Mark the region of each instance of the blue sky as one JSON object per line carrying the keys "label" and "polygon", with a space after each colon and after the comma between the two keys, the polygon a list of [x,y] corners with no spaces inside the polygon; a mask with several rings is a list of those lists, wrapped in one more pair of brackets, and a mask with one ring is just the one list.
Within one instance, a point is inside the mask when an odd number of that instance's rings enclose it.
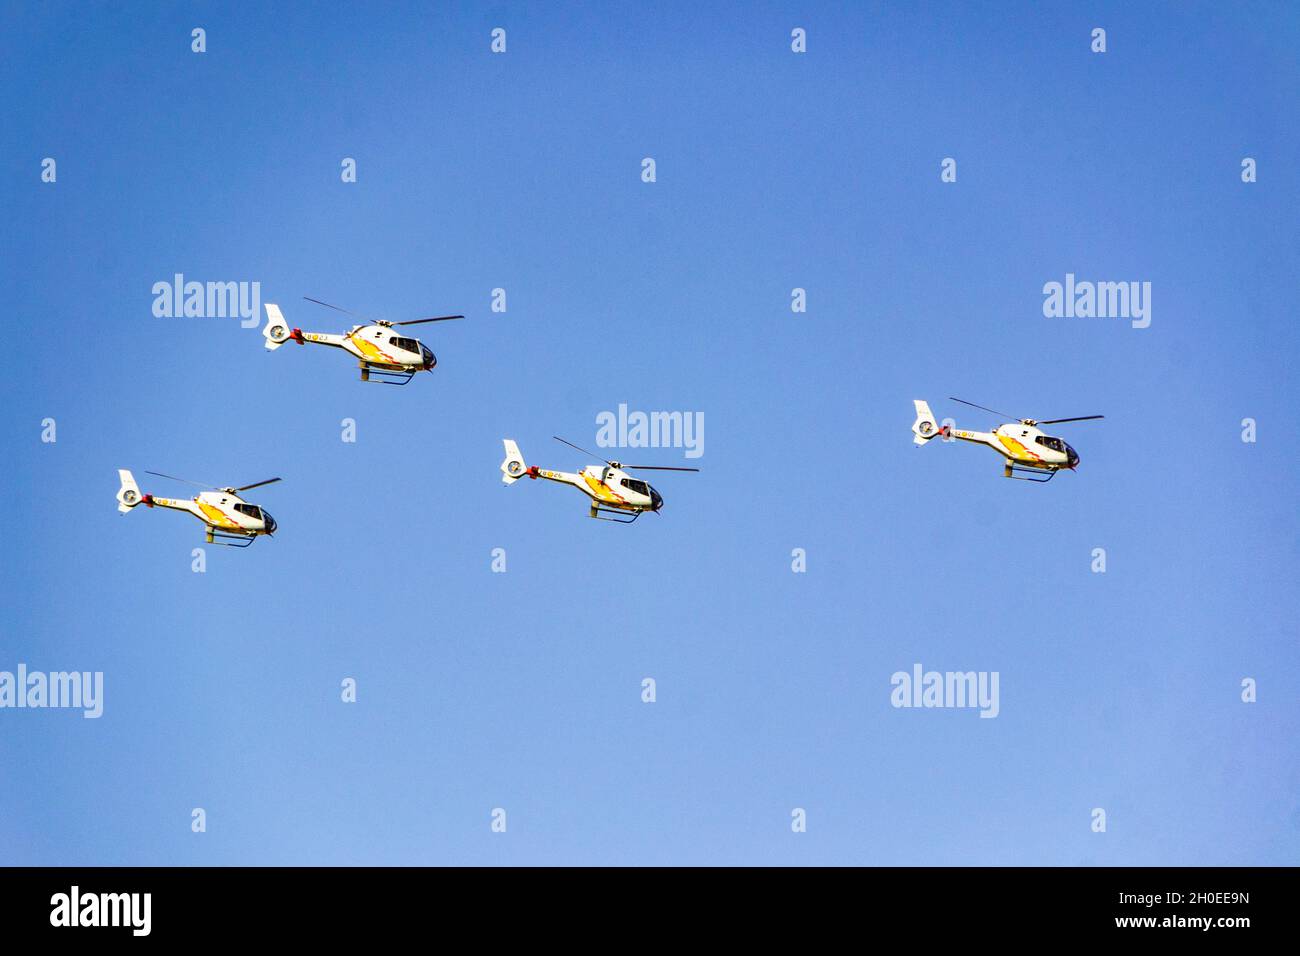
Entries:
{"label": "blue sky", "polygon": [[[0,668],[104,671],[105,713],[0,709],[0,861],[15,864],[1285,864],[1300,852],[1297,742],[1296,275],[1298,13],[1292,5],[1000,5],[558,4],[320,9],[232,5],[6,6],[4,195],[8,494]],[[291,346],[272,354],[234,319],[153,317],[151,287],[178,272],[198,281],[253,281],[304,330],[344,331],[347,319],[301,301],[306,294],[393,319],[463,311],[466,321],[420,327],[440,366],[402,390],[361,384],[343,355]],[[619,407],[704,413],[704,457],[661,448],[622,457],[704,470],[655,478],[666,509],[627,528],[587,520],[585,499],[556,485],[499,483],[502,436],[517,439],[530,463],[569,470],[590,462],[549,437],[594,447],[597,415]],[[116,468],[241,484],[280,474],[285,482],[249,494],[277,516],[281,532],[245,551],[208,548],[206,573],[190,571],[202,526],[180,514],[115,511]],[[991,451],[909,441],[914,397],[974,428],[996,423],[949,394],[1038,419],[1105,413],[1105,422],[1060,426],[1083,464],[1043,487],[1005,480]],[[890,707],[890,675],[920,662],[926,669],[999,672],[1000,715]],[[1043,317],[1043,283],[1079,279],[1152,282],[1152,323]],[[147,492],[180,496],[185,486],[142,480]],[[342,678],[358,680],[358,703],[339,702]],[[488,51],[493,27],[507,29],[507,53]],[[789,51],[793,27],[807,29],[808,53]],[[940,183],[942,158],[957,159],[958,182]],[[342,158],[357,159],[358,182],[340,182]],[[40,182],[42,158],[57,159],[57,183]],[[491,549],[506,548],[508,572],[491,573]],[[807,549],[807,573],[791,573],[791,549]],[[1107,53],[1089,52],[1095,26],[1107,29]],[[791,313],[792,288],[807,289],[807,313]],[[1258,183],[1240,181],[1245,156],[1258,160]],[[193,27],[207,30],[207,53],[190,52]],[[208,832],[190,832],[193,807],[206,809]],[[494,807],[508,811],[506,834],[488,828]],[[807,833],[790,832],[794,807],[808,811]],[[489,311],[495,287],[507,289],[508,312]],[[640,181],[642,158],[656,159],[657,183]],[[42,419],[57,420],[57,443],[41,443]],[[641,703],[642,678],[657,680],[657,702]],[[1245,677],[1258,681],[1258,703],[1240,701]],[[1095,547],[1107,549],[1107,573],[1090,572]]]}

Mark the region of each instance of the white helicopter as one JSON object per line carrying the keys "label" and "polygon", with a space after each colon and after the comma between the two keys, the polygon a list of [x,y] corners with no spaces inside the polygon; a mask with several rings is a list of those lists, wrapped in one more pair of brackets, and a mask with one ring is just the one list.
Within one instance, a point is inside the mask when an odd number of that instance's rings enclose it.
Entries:
{"label": "white helicopter", "polygon": [[[1037,482],[1048,482],[1061,469],[1076,469],[1080,459],[1076,451],[1062,439],[1045,434],[1038,426],[1101,419],[1105,416],[1097,415],[1051,420],[1020,419],[1017,423],[1002,424],[990,432],[962,430],[946,425],[940,427],[927,402],[915,399],[916,418],[912,427],[915,445],[923,445],[934,438],[957,439],[987,445],[1003,456],[1005,463],[1004,477]],[[954,401],[1007,417],[1003,413],[963,400],[949,397]]]}
{"label": "white helicopter", "polygon": [[162,498],[149,494],[142,494],[130,470],[119,469],[120,488],[116,497],[119,503],[118,510],[124,514],[141,504],[151,507],[163,507],[189,513],[205,523],[206,543],[248,548],[259,535],[272,536],[278,524],[266,510],[245,501],[236,493],[280,481],[278,477],[237,488],[217,488],[153,472],[145,473],[210,489],[201,492],[190,500]]}
{"label": "white helicopter", "polygon": [[[263,331],[266,349],[273,351],[290,340],[302,345],[309,343],[340,348],[354,356],[359,362],[361,380],[404,386],[420,371],[430,371],[436,366],[436,358],[429,348],[416,339],[401,336],[394,327],[465,318],[463,315],[451,315],[398,322],[365,319],[368,324],[354,326],[345,334],[304,333],[298,328],[289,328],[277,304],[265,303],[267,321]],[[347,310],[309,297],[303,297],[308,301],[351,315],[357,315]]]}
{"label": "white helicopter", "polygon": [[[683,467],[622,465],[618,462],[601,459],[605,464],[588,466],[578,473],[552,471],[526,466],[517,444],[512,439],[503,439],[505,458],[500,467],[503,483],[509,485],[525,476],[533,479],[542,478],[574,486],[592,500],[589,517],[621,523],[631,523],[645,511],[659,512],[663,506],[663,497],[647,483],[629,475],[625,469],[696,472],[700,469]],[[593,454],[557,436],[552,437],[587,455]]]}

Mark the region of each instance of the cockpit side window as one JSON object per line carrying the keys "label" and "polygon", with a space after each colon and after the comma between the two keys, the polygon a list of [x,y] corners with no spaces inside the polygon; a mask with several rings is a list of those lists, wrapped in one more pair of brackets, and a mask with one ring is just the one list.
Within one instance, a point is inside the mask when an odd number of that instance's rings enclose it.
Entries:
{"label": "cockpit side window", "polygon": [[648,496],[648,489],[646,483],[637,479],[624,478],[622,481],[623,486],[632,491],[639,494]]}
{"label": "cockpit side window", "polygon": [[257,520],[261,520],[262,514],[259,507],[255,505],[243,504],[242,503],[233,505],[236,511]]}
{"label": "cockpit side window", "polygon": [[1037,442],[1052,450],[1064,453],[1065,449],[1064,443],[1060,439],[1049,436],[1038,436],[1036,439]]}

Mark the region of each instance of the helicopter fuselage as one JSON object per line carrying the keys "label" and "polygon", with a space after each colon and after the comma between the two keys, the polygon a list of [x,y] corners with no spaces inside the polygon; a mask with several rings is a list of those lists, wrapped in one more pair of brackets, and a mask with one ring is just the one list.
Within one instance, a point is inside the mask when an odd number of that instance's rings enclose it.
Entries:
{"label": "helicopter fuselage", "polygon": [[187,512],[205,523],[208,527],[236,534],[253,535],[272,534],[276,529],[276,522],[270,514],[256,505],[250,504],[235,494],[224,491],[207,491],[199,494],[192,499],[175,499],[144,495],[139,502],[151,507],[160,507]]}
{"label": "helicopter fuselage", "polygon": [[345,334],[307,333],[295,329],[291,338],[298,338],[307,343],[338,347],[351,354],[364,364],[377,368],[395,371],[431,371],[436,365],[436,356],[417,339],[400,335],[391,326],[377,325],[357,326]]}
{"label": "helicopter fuselage", "polygon": [[941,430],[940,435],[970,442],[987,445],[1011,462],[1033,468],[1055,470],[1075,467],[1079,462],[1079,457],[1073,448],[1062,439],[1047,435],[1035,426],[1024,423],[1006,423],[991,432],[972,431],[953,427]]}
{"label": "helicopter fuselage", "polygon": [[620,469],[609,465],[591,465],[576,473],[554,471],[533,467],[524,472],[530,477],[545,479],[574,486],[602,507],[607,507],[634,513],[659,510],[663,504],[662,496],[649,484],[628,474]]}

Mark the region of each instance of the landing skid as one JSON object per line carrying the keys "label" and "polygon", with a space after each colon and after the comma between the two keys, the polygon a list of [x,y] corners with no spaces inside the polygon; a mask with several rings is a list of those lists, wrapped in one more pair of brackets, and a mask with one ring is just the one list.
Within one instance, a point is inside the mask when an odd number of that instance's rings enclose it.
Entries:
{"label": "landing skid", "polygon": [[406,385],[415,376],[415,371],[400,372],[379,368],[362,363],[360,367],[361,381],[394,385]]}
{"label": "landing skid", "polygon": [[[1004,477],[1013,479],[1030,481],[1036,483],[1044,483],[1051,480],[1057,474],[1057,469],[1044,469],[1014,464],[1007,462],[1004,469]],[[1015,474],[1015,472],[1023,472],[1024,474]]]}
{"label": "landing skid", "polygon": [[209,526],[206,530],[206,543],[241,548],[245,548],[251,545],[255,539],[256,535],[247,535],[229,534],[217,531]]}
{"label": "landing skid", "polygon": [[[640,511],[631,512],[631,518],[628,511],[603,507],[593,503],[590,509],[589,518],[627,524],[634,522],[641,513]],[[605,515],[615,515],[619,517],[605,517]]]}

